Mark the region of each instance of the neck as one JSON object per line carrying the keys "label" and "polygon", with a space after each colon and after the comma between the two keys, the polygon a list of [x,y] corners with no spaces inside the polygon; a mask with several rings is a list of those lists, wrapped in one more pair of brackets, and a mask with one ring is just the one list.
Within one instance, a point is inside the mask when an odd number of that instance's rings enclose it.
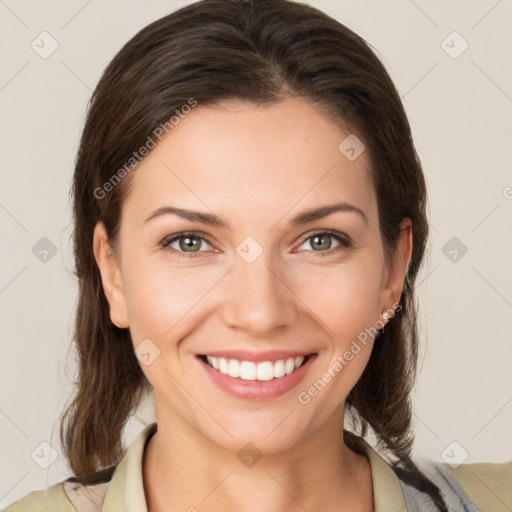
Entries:
{"label": "neck", "polygon": [[353,452],[344,444],[342,435],[343,411],[341,406],[319,431],[302,439],[290,449],[279,453],[254,454],[244,441],[240,443],[242,449],[237,451],[227,450],[213,443],[175,416],[157,415],[158,430],[151,438],[146,448],[143,465],[144,485],[149,512],[192,511],[206,509],[212,512],[230,510],[284,512],[322,509],[353,512],[373,510],[373,497],[370,465],[366,457]]}

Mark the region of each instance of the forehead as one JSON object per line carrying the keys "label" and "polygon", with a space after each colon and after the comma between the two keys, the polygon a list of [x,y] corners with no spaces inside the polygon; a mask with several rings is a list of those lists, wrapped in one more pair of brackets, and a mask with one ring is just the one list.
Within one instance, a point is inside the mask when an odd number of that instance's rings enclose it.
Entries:
{"label": "forehead", "polygon": [[365,151],[356,160],[349,160],[338,147],[350,134],[337,126],[312,105],[301,99],[287,99],[270,105],[258,106],[252,103],[230,100],[217,105],[198,105],[184,116],[140,164],[133,176],[129,194],[125,201],[127,207],[141,212],[168,203],[181,207],[193,207],[204,210],[206,206],[217,213],[257,215],[265,223],[273,223],[297,204],[297,211],[313,206],[346,201],[365,210],[369,218],[377,214],[375,193],[369,175],[369,160]]}

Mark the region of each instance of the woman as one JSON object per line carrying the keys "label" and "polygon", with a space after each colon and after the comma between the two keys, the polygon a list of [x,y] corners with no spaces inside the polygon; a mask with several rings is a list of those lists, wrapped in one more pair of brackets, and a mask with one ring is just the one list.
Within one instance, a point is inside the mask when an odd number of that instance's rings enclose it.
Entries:
{"label": "woman", "polygon": [[[428,235],[425,182],[401,101],[384,67],[361,38],[319,10],[287,0],[206,0],[188,6],[147,26],[125,45],[108,66],[93,95],[81,141],[74,176],[74,245],[79,291],[75,336],[81,374],[74,399],[62,416],[61,437],[74,477],[22,498],[5,510],[112,510],[135,511],[219,510],[313,511],[476,510],[477,491],[470,497],[444,465],[424,463],[421,470],[410,458],[412,441],[410,393],[414,380],[418,342],[414,290]],[[149,391],[154,391],[156,423],[147,426],[126,453],[121,442],[125,423]],[[381,456],[364,438],[374,434]]]}

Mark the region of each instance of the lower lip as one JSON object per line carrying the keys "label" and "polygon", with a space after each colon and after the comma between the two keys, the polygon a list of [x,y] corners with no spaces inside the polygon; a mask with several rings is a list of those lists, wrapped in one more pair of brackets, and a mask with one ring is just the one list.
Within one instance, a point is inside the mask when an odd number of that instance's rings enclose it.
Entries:
{"label": "lower lip", "polygon": [[308,357],[306,362],[300,367],[289,374],[279,378],[275,378],[269,381],[257,381],[259,380],[248,381],[223,374],[219,371],[214,369],[204,362],[201,358],[197,357],[200,364],[209,376],[218,387],[229,394],[235,397],[244,399],[263,400],[274,398],[282,395],[288,392],[298,385],[303,379],[316,358],[318,354],[313,354]]}

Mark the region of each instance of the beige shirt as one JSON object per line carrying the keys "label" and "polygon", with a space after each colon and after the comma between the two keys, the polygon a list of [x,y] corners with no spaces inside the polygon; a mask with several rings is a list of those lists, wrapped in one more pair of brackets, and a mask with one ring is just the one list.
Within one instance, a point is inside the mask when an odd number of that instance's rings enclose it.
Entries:
{"label": "beige shirt", "polygon": [[[145,427],[132,444],[115,470],[110,481],[92,486],[82,486],[76,483],[65,481],[59,482],[44,490],[34,491],[7,507],[3,512],[147,512],[143,483],[142,465],[144,452],[147,442],[156,430],[156,422]],[[441,468],[435,483],[442,486],[448,474],[454,474],[458,480],[453,479],[456,489],[441,488],[453,510],[459,512],[464,510],[488,512],[512,511],[512,462],[503,464],[470,464],[451,471]],[[435,510],[425,506],[425,500],[418,491],[403,486],[391,467],[369,444],[365,443],[365,448],[371,467],[375,512],[402,512],[420,510]],[[467,494],[457,485],[457,480],[463,486]],[[459,501],[461,495],[466,505]]]}

